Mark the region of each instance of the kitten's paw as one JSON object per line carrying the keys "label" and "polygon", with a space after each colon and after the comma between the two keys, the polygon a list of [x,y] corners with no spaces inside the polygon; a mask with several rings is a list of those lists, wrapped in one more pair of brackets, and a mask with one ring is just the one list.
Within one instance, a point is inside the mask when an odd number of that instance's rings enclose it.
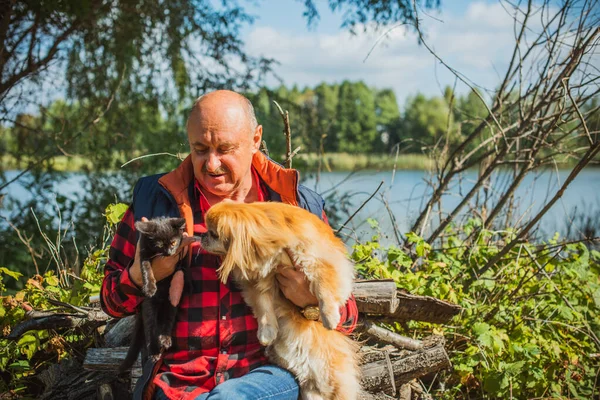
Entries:
{"label": "kitten's paw", "polygon": [[278,329],[271,325],[265,325],[260,327],[259,327],[257,336],[259,341],[262,345],[267,346],[271,344],[276,338],[278,333]]}
{"label": "kitten's paw", "polygon": [[153,297],[156,292],[157,288],[155,283],[151,281],[148,281],[143,287],[143,291],[146,297]]}
{"label": "kitten's paw", "polygon": [[160,345],[163,350],[168,350],[172,345],[172,340],[171,336],[167,335],[159,335],[158,339]]}
{"label": "kitten's paw", "polygon": [[330,330],[336,329],[340,321],[341,317],[339,310],[335,307],[326,308],[326,307],[320,306],[321,314],[321,319],[324,327]]}
{"label": "kitten's paw", "polygon": [[152,361],[153,365],[154,364],[160,360],[161,356],[160,354],[155,354],[157,355],[150,355],[149,354],[148,359]]}

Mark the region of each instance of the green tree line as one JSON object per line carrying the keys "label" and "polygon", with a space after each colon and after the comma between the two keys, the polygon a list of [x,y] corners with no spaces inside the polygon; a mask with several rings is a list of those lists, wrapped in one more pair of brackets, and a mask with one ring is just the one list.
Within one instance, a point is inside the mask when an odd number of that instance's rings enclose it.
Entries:
{"label": "green tree line", "polygon": [[[393,90],[388,88],[380,89],[370,87],[362,81],[345,81],[340,84],[322,83],[314,87],[303,88],[280,86],[274,89],[263,88],[246,94],[254,105],[257,118],[264,128],[264,138],[274,159],[281,160],[285,151],[285,139],[282,119],[274,100],[289,111],[294,148],[300,145],[303,153],[342,153],[359,154],[390,153],[399,146],[402,153],[431,153],[459,145],[488,114],[488,109],[478,94],[473,91],[464,94],[454,93],[450,86],[446,88],[443,96],[430,96],[420,93],[407,97],[401,107]],[[138,155],[168,152],[175,154],[187,152],[185,125],[186,108],[169,114],[155,104],[143,102],[115,105],[119,112],[109,113],[91,128],[92,133],[74,138],[89,118],[85,106],[58,100],[40,110],[39,115],[23,114],[18,115],[13,126],[1,130],[0,149],[13,157],[17,164],[42,152],[52,151],[54,155],[79,154],[101,169],[112,169]],[[164,159],[151,164],[156,168],[168,168],[174,160]],[[469,145],[474,150],[490,133],[485,131]],[[61,132],[66,148],[54,146],[56,133]],[[595,115],[588,124],[598,126],[599,118]],[[589,104],[590,108],[596,107],[596,99]]]}

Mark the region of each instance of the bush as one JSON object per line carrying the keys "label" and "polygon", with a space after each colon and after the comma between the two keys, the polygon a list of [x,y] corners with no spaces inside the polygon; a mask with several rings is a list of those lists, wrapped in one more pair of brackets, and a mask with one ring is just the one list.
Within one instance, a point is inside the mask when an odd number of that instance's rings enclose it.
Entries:
{"label": "bush", "polygon": [[[90,252],[85,260],[78,277],[71,271],[58,268],[58,274],[50,270],[43,275],[35,275],[26,281],[23,289],[7,296],[5,283],[6,279],[21,279],[22,275],[6,268],[0,268],[0,327],[2,334],[0,341],[0,393],[5,393],[20,397],[35,397],[42,388],[36,387],[33,377],[52,364],[66,357],[82,358],[87,348],[93,345],[96,335],[94,326],[83,327],[60,332],[52,329],[31,330],[15,340],[6,338],[14,327],[26,319],[26,313],[31,310],[42,311],[60,309],[60,302],[76,306],[88,306],[90,296],[99,294],[103,276],[103,266],[108,254],[108,247]],[[107,206],[106,210],[107,228],[113,230],[128,206],[121,204]],[[74,311],[67,308],[68,313]]]}
{"label": "bush", "polygon": [[[447,399],[568,398],[589,399],[593,397],[598,365],[591,356],[599,352],[600,344],[596,333],[600,331],[600,253],[580,243],[560,244],[557,236],[542,245],[522,243],[490,270],[470,284],[471,273],[496,253],[502,244],[514,237],[511,231],[497,232],[478,230],[480,222],[474,219],[459,231],[450,227],[446,232],[444,244],[435,249],[418,236],[408,233],[407,238],[414,252],[413,257],[397,247],[381,248],[378,235],[367,243],[355,245],[352,256],[362,278],[393,278],[398,287],[415,294],[427,295],[457,303],[463,307],[462,313],[453,320],[452,325],[442,327],[424,323],[411,322],[404,326],[397,324],[393,328],[409,336],[426,336],[433,333],[445,335],[453,370],[437,377],[438,389],[432,394],[437,398]],[[478,235],[476,241],[468,247],[464,238],[474,232]]]}

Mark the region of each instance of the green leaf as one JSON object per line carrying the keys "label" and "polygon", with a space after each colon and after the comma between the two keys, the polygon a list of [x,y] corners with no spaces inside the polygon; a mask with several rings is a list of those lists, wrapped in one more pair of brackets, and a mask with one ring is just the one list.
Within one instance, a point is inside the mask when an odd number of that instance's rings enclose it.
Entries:
{"label": "green leaf", "polygon": [[106,207],[105,212],[106,217],[110,224],[114,225],[119,223],[124,215],[128,208],[128,205],[123,203],[119,203],[115,204],[110,204]]}
{"label": "green leaf", "polygon": [[379,222],[376,220],[372,218],[367,218],[367,222],[373,230],[379,228]]}
{"label": "green leaf", "polygon": [[22,275],[23,277],[22,273],[15,271],[13,271],[5,267],[0,267],[0,275],[3,274],[11,277],[16,280],[18,280]]}
{"label": "green leaf", "polygon": [[52,274],[53,275],[49,275],[45,276],[45,281],[48,285],[53,286],[57,286],[59,285],[59,281],[57,277],[56,276]]}
{"label": "green leaf", "polygon": [[22,353],[26,356],[29,361],[37,351],[39,346],[39,341],[36,335],[30,334],[25,334],[18,340],[17,345]]}
{"label": "green leaf", "polygon": [[490,325],[486,323],[480,322],[473,324],[472,330],[476,335],[480,335],[486,333],[490,331]]}
{"label": "green leaf", "polygon": [[29,369],[30,367],[29,362],[25,360],[18,360],[8,365],[9,368],[11,368],[18,369],[16,368],[23,369]]}

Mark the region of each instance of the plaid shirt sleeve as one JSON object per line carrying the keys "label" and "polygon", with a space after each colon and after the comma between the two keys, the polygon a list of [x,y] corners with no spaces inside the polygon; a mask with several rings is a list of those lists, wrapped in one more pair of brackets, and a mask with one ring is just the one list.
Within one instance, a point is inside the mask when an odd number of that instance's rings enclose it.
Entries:
{"label": "plaid shirt sleeve", "polygon": [[101,304],[104,311],[111,316],[119,318],[135,313],[138,306],[142,301],[144,297],[142,292],[131,279],[129,273],[129,266],[134,260],[136,248],[136,233],[134,225],[134,217],[131,206],[126,212],[118,226],[109,251],[109,258],[105,266],[104,275],[101,291]]}
{"label": "plaid shirt sleeve", "polygon": [[[355,330],[358,319],[358,312],[357,305],[355,299],[353,295],[351,295],[346,304],[346,305],[340,308],[340,312],[341,316],[339,326],[335,329],[347,335],[351,334]],[[329,226],[328,218],[323,210],[322,218]]]}
{"label": "plaid shirt sleeve", "polygon": [[346,305],[340,308],[340,315],[341,313],[340,323],[336,329],[337,330],[347,335],[351,334],[355,330],[358,319],[358,312],[357,305],[355,299],[353,295],[351,295],[346,304]]}

